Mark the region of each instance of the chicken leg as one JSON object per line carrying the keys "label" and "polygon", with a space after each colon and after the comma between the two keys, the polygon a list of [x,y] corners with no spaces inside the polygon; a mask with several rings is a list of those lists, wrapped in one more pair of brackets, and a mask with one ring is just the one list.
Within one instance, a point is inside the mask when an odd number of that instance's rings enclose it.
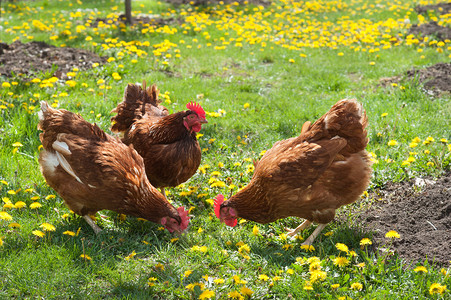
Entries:
{"label": "chicken leg", "polygon": [[284,228],[288,231],[287,235],[292,237],[296,235],[299,231],[303,230],[309,227],[312,223],[311,221],[306,220],[296,228],[294,229]]}
{"label": "chicken leg", "polygon": [[94,221],[93,221],[89,215],[84,215],[83,217],[86,221],[93,229],[96,235],[99,234],[102,230],[101,228],[96,225]]}
{"label": "chicken leg", "polygon": [[328,224],[319,224],[318,226],[313,232],[304,242],[302,245],[312,245],[314,241],[316,238],[327,225]]}

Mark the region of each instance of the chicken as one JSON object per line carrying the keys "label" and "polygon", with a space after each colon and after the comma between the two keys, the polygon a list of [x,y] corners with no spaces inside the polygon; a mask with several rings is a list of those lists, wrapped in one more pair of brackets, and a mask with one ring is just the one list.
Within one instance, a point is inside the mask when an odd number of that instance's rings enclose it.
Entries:
{"label": "chicken", "polygon": [[345,99],[338,102],[324,115],[313,124],[306,122],[303,126],[299,136],[276,142],[256,164],[254,173],[250,183],[236,194],[226,201],[222,195],[218,195],[215,200],[215,215],[228,226],[236,226],[238,217],[264,224],[291,216],[296,216],[306,220],[294,230],[289,230],[289,235],[294,236],[297,232],[306,228],[314,222],[320,223],[304,244],[311,245],[315,239],[328,223],[332,221],[335,215],[335,211],[341,206],[355,202],[366,189],[369,184],[371,175],[371,165],[368,154],[365,150],[368,141],[366,128],[367,124],[367,117],[361,105],[355,100],[349,100]]}
{"label": "chicken", "polygon": [[63,109],[57,110],[50,107],[42,100],[38,129],[42,130],[40,137],[44,150],[40,152],[39,161],[41,171],[48,184],[63,198],[67,206],[77,214],[82,216],[94,230],[97,235],[101,230],[93,221],[90,216],[101,210],[107,209],[120,213],[143,218],[162,225],[171,232],[176,231],[180,232],[187,228],[189,220],[188,212],[182,207],[175,209],[157,189],[150,184],[146,176],[143,160],[134,149],[126,145],[104,132],[96,125],[91,124],[78,115]]}
{"label": "chicken", "polygon": [[139,85],[129,84],[126,88],[124,94],[124,100],[112,111],[118,114],[112,118],[112,131],[124,133],[123,142],[128,145],[132,144],[138,153],[143,157],[147,176],[152,185],[160,189],[165,196],[164,188],[176,186],[186,181],[194,175],[201,163],[201,150],[196,135],[201,129],[202,124],[207,123],[205,112],[199,104],[191,102],[187,104],[188,110],[170,114],[166,108],[158,103],[162,102],[158,98],[159,91],[155,85],[146,88],[144,81],[142,89]]}

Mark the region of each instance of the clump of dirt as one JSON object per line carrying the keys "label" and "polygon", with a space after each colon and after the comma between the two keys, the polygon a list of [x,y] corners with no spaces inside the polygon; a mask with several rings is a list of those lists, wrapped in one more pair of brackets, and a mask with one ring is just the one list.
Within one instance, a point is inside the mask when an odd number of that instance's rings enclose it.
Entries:
{"label": "clump of dirt", "polygon": [[415,11],[419,14],[427,14],[429,10],[430,11],[434,11],[439,13],[440,14],[448,14],[451,10],[451,2],[447,2],[449,3],[440,3],[435,5],[431,5],[419,6],[415,7]]}
{"label": "clump of dirt", "polygon": [[438,25],[438,23],[434,21],[429,22],[431,23],[422,24],[418,26],[417,24],[412,25],[408,32],[409,34],[426,36],[428,35],[438,37],[436,38],[442,41],[443,41],[447,39],[451,39],[451,28]]}
{"label": "clump of dirt", "polygon": [[378,203],[373,207],[362,213],[359,217],[359,221],[364,227],[373,232],[373,245],[379,248],[384,246],[388,240],[384,235],[391,230],[395,230],[400,234],[401,238],[394,241],[390,249],[396,251],[401,257],[413,263],[422,262],[427,258],[429,263],[433,262],[440,266],[449,266],[451,259],[451,172],[448,172],[445,176],[435,181],[417,178],[411,181],[393,184],[389,183],[380,193],[384,202]]}
{"label": "clump of dirt", "polygon": [[44,42],[36,41],[25,43],[16,41],[9,45],[5,43],[0,43],[0,75],[10,77],[14,75],[27,78],[40,73],[52,72],[52,75],[61,78],[68,72],[73,70],[76,66],[79,70],[84,70],[92,68],[93,63],[105,64],[106,58],[100,56],[95,53],[86,50],[66,47],[55,47]]}
{"label": "clump of dirt", "polygon": [[380,86],[388,86],[394,83],[399,83],[405,81],[410,81],[417,84],[423,84],[424,88],[435,93],[451,92],[451,63],[439,63],[423,69],[412,69],[408,71],[403,75],[380,79]]}

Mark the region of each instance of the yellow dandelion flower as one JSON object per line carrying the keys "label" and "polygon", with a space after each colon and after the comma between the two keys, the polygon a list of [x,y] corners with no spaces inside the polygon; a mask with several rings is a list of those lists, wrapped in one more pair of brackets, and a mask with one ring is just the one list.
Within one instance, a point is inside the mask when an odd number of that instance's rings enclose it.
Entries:
{"label": "yellow dandelion flower", "polygon": [[207,289],[200,294],[198,299],[202,300],[203,299],[210,299],[215,296],[215,292],[213,291],[211,291]]}
{"label": "yellow dandelion flower", "polygon": [[77,234],[75,232],[69,231],[64,231],[63,234],[65,235],[74,236]]}
{"label": "yellow dandelion flower", "polygon": [[415,268],[414,271],[415,272],[419,272],[428,273],[428,271],[426,267],[422,266],[419,266]]}
{"label": "yellow dandelion flower", "polygon": [[310,280],[313,284],[314,283],[318,281],[324,281],[326,279],[327,275],[327,273],[323,271],[319,270],[316,270],[310,273]]}
{"label": "yellow dandelion flower", "polygon": [[246,296],[250,296],[249,297],[255,292],[250,289],[244,286],[240,289],[240,292]]}
{"label": "yellow dandelion flower", "polygon": [[20,209],[24,207],[26,207],[26,203],[22,201],[19,201],[15,203],[14,207],[18,209]]}
{"label": "yellow dandelion flower", "polygon": [[45,231],[55,231],[56,229],[54,225],[48,223],[44,223],[39,226]]}
{"label": "yellow dandelion flower", "polygon": [[269,277],[267,275],[263,274],[261,274],[260,276],[259,274],[259,279],[263,281],[265,281],[269,280]]}
{"label": "yellow dandelion flower", "polygon": [[222,284],[226,281],[222,278],[216,278],[218,279],[214,279],[213,282],[218,285],[221,284]]}
{"label": "yellow dandelion flower", "polygon": [[386,144],[389,146],[394,146],[398,145],[398,142],[395,140],[391,140]]}
{"label": "yellow dandelion flower", "polygon": [[339,287],[340,287],[340,284],[332,284],[331,287],[334,291],[335,290]]}
{"label": "yellow dandelion flower", "polygon": [[38,202],[34,202],[32,203],[31,203],[29,207],[31,208],[29,209],[36,209],[42,207],[42,205]]}
{"label": "yellow dandelion flower", "polygon": [[372,243],[372,241],[368,238],[364,238],[360,241],[360,245],[362,246],[371,245]]}
{"label": "yellow dandelion flower", "polygon": [[348,252],[349,250],[347,246],[348,245],[346,245],[342,243],[338,243],[335,245],[338,250],[344,252]]}
{"label": "yellow dandelion flower", "polygon": [[324,236],[328,237],[333,235],[333,232],[331,231],[324,233]]}
{"label": "yellow dandelion flower", "polygon": [[442,295],[446,290],[446,285],[441,285],[438,283],[434,283],[430,285],[429,292],[432,296],[434,294],[438,294]]}
{"label": "yellow dandelion flower", "polygon": [[93,259],[89,256],[85,254],[81,254],[80,257],[86,260],[91,260]]}
{"label": "yellow dandelion flower", "polygon": [[393,230],[392,230],[388,232],[387,232],[385,236],[387,238],[393,239],[396,238],[400,238],[400,234],[397,232]]}
{"label": "yellow dandelion flower", "polygon": [[155,282],[157,281],[157,278],[154,277],[150,277],[148,280],[147,284],[151,287],[155,285],[154,281]]}
{"label": "yellow dandelion flower", "polygon": [[12,220],[12,216],[6,212],[2,211],[0,211],[0,219],[8,221],[11,221]]}
{"label": "yellow dandelion flower", "polygon": [[160,271],[164,271],[165,269],[164,265],[160,264],[162,263],[157,263],[155,266],[156,269]]}
{"label": "yellow dandelion flower", "polygon": [[340,267],[343,267],[348,265],[351,262],[345,257],[338,257],[333,260],[335,266],[336,265]]}
{"label": "yellow dandelion flower", "polygon": [[363,285],[360,283],[356,282],[351,284],[351,289],[361,291],[363,289]]}
{"label": "yellow dandelion flower", "polygon": [[20,224],[16,222],[13,222],[9,224],[8,227],[15,228],[19,228],[22,226]]}
{"label": "yellow dandelion flower", "polygon": [[39,230],[35,230],[31,232],[33,233],[32,234],[39,237],[44,237],[45,235],[45,233]]}
{"label": "yellow dandelion flower", "polygon": [[258,226],[254,225],[253,230],[252,231],[253,235],[259,235],[259,230]]}
{"label": "yellow dandelion flower", "polygon": [[233,292],[229,292],[227,295],[228,297],[232,299],[236,299],[241,300],[245,298],[237,291],[231,291]]}
{"label": "yellow dandelion flower", "polygon": [[301,245],[300,249],[301,248],[303,250],[308,251],[306,252],[311,252],[315,251],[315,249],[313,245]]}
{"label": "yellow dandelion flower", "polygon": [[189,276],[191,273],[192,275],[192,270],[187,270],[186,272],[185,270],[183,277],[185,277],[185,278]]}
{"label": "yellow dandelion flower", "polygon": [[248,109],[250,106],[250,104],[248,103],[246,103],[243,105],[244,109]]}

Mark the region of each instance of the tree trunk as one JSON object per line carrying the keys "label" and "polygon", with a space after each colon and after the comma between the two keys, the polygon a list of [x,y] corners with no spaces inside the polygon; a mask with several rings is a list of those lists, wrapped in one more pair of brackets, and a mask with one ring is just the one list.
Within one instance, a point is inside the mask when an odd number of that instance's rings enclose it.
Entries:
{"label": "tree trunk", "polygon": [[125,10],[126,24],[130,25],[131,23],[132,25],[132,20],[131,11],[132,9],[131,0],[125,0]]}

